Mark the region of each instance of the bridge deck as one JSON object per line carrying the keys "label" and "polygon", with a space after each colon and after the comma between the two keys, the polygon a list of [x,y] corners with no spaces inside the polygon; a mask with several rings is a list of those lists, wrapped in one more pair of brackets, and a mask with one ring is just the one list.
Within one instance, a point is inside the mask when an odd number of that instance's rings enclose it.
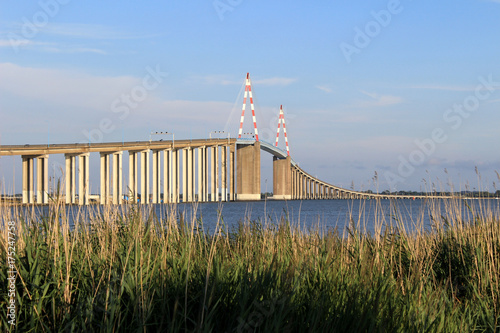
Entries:
{"label": "bridge deck", "polygon": [[[41,145],[6,145],[0,146],[0,156],[17,156],[34,157],[55,154],[82,154],[95,152],[109,154],[124,151],[136,152],[145,151],[179,150],[189,148],[194,149],[204,147],[240,145],[253,145],[256,141],[253,139],[239,139],[229,138],[225,139],[215,138],[211,139],[178,140],[122,142],[100,143],[83,143],[63,144]],[[322,187],[323,194],[313,193],[312,198],[328,196],[328,198],[332,197],[331,193],[335,192],[337,197],[348,198],[368,198],[401,199],[429,198],[429,196],[399,195],[393,195],[368,193],[345,189],[325,182],[311,175],[299,167],[297,163],[292,159],[290,159],[291,166],[295,173],[299,175],[301,180],[312,182],[315,186]],[[265,151],[280,159],[286,159],[288,154],[274,145],[260,140],[260,149]],[[452,198],[447,196],[430,196],[433,198]],[[302,192],[297,197],[304,197]],[[312,199],[308,194],[307,199]]]}
{"label": "bridge deck", "polygon": [[187,147],[196,148],[205,146],[226,145],[230,145],[235,143],[237,139],[196,139],[192,140],[176,140],[154,141],[117,142],[105,143],[85,143],[63,144],[39,145],[4,145],[0,146],[0,156],[13,156],[18,155],[31,156],[57,154],[80,154],[94,152],[100,152],[107,153],[111,152],[128,151],[162,150],[175,148],[178,149],[189,148]]}

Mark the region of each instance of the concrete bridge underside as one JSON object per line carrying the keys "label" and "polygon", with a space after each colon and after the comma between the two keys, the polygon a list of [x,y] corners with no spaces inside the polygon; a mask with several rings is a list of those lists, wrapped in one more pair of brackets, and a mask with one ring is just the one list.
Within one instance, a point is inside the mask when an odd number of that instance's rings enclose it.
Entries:
{"label": "concrete bridge underside", "polygon": [[[261,200],[261,171],[260,162],[262,150],[273,155],[273,199],[285,200],[344,199],[379,198],[414,198],[414,196],[398,196],[371,194],[348,190],[326,183],[312,176],[303,170],[284,152],[268,143],[251,140],[221,139],[158,141],[88,144],[0,146],[0,156],[22,156],[23,183],[22,202],[26,204],[48,204],[50,197],[48,179],[48,159],[50,155],[61,154],[65,155],[64,199],[67,204],[86,205],[97,200],[100,204],[120,204],[126,201],[149,203],[203,202]],[[100,177],[99,196],[93,195],[89,180],[90,170],[89,161],[91,153],[100,153]],[[128,186],[124,187],[123,162],[124,164],[124,151],[128,152]]]}

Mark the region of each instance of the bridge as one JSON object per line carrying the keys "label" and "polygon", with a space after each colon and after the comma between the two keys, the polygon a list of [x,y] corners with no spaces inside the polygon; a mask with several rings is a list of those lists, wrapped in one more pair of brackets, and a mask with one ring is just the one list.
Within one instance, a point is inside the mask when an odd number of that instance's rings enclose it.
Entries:
{"label": "bridge", "polygon": [[[91,153],[100,153],[100,182],[98,199],[100,204],[120,204],[126,201],[146,203],[211,202],[220,201],[245,201],[261,199],[261,151],[271,154],[273,159],[273,198],[281,200],[346,199],[378,198],[391,199],[417,198],[414,196],[401,196],[367,193],[344,189],[320,180],[304,171],[290,156],[283,110],[280,108],[277,136],[275,145],[259,140],[249,74],[247,74],[244,100],[238,138],[217,139],[179,140],[75,144],[29,145],[0,145],[0,156],[20,156],[22,160],[22,204],[47,204],[51,195],[49,191],[48,160],[51,155],[63,154],[65,158],[64,183],[64,199],[67,204],[89,205],[92,194],[89,181],[90,171],[89,161]],[[242,131],[248,94],[252,110],[254,129],[254,138],[249,139],[242,138]],[[286,141],[286,151],[279,149],[278,144],[281,123]],[[124,186],[123,164],[125,156],[128,160],[128,183]]]}

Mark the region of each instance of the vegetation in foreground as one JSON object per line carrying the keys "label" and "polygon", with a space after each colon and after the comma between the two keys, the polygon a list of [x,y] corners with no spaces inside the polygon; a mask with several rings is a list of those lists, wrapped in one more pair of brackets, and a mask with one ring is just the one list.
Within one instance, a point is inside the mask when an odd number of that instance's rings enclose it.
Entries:
{"label": "vegetation in foreground", "polygon": [[377,221],[377,235],[366,235],[361,221],[351,221],[347,231],[308,229],[284,220],[273,223],[266,221],[241,223],[236,229],[227,231],[221,217],[217,231],[207,234],[199,221],[184,221],[173,206],[167,209],[167,217],[158,218],[149,207],[130,205],[74,215],[74,227],[69,225],[69,215],[64,206],[51,205],[49,214],[41,218],[34,214],[13,216],[10,209],[2,208],[1,262],[7,262],[7,221],[16,221],[17,315],[15,326],[9,325],[6,315],[7,302],[7,268],[0,270],[1,329],[21,332],[68,332],[72,331],[119,332],[255,332],[410,331],[455,332],[476,331],[491,332],[500,331],[500,230],[498,209],[479,205],[480,209],[468,208],[460,200],[449,200],[444,206],[439,202],[429,202],[429,210],[434,219],[432,230],[424,229],[422,221],[401,221],[395,208],[389,215],[377,209],[373,212]]}

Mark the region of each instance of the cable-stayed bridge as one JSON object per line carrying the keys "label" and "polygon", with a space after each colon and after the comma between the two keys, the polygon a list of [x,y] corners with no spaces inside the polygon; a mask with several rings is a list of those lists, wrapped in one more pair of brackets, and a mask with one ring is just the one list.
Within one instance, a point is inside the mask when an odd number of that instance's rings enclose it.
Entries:
{"label": "cable-stayed bridge", "polygon": [[[63,197],[67,204],[88,205],[95,196],[96,188],[91,188],[89,180],[91,171],[89,161],[91,153],[99,153],[100,163],[99,173],[100,177],[97,200],[101,204],[120,204],[126,201],[150,203],[204,202],[261,200],[261,151],[271,154],[273,161],[273,198],[281,200],[388,198],[415,198],[415,196],[396,196],[359,192],[338,187],[322,181],[306,172],[291,158],[288,144],[284,114],[281,106],[275,145],[259,140],[249,73],[247,74],[244,99],[240,124],[238,138],[216,139],[212,138],[193,140],[178,140],[106,143],[0,146],[0,156],[20,156],[22,160],[22,202],[26,204],[47,204],[53,195],[49,190],[48,161],[51,155],[63,154],[65,158]],[[252,139],[241,138],[248,96],[250,101],[253,120],[254,135]],[[277,148],[281,124],[286,142],[286,151]],[[123,174],[123,163],[128,163],[128,175]]]}

